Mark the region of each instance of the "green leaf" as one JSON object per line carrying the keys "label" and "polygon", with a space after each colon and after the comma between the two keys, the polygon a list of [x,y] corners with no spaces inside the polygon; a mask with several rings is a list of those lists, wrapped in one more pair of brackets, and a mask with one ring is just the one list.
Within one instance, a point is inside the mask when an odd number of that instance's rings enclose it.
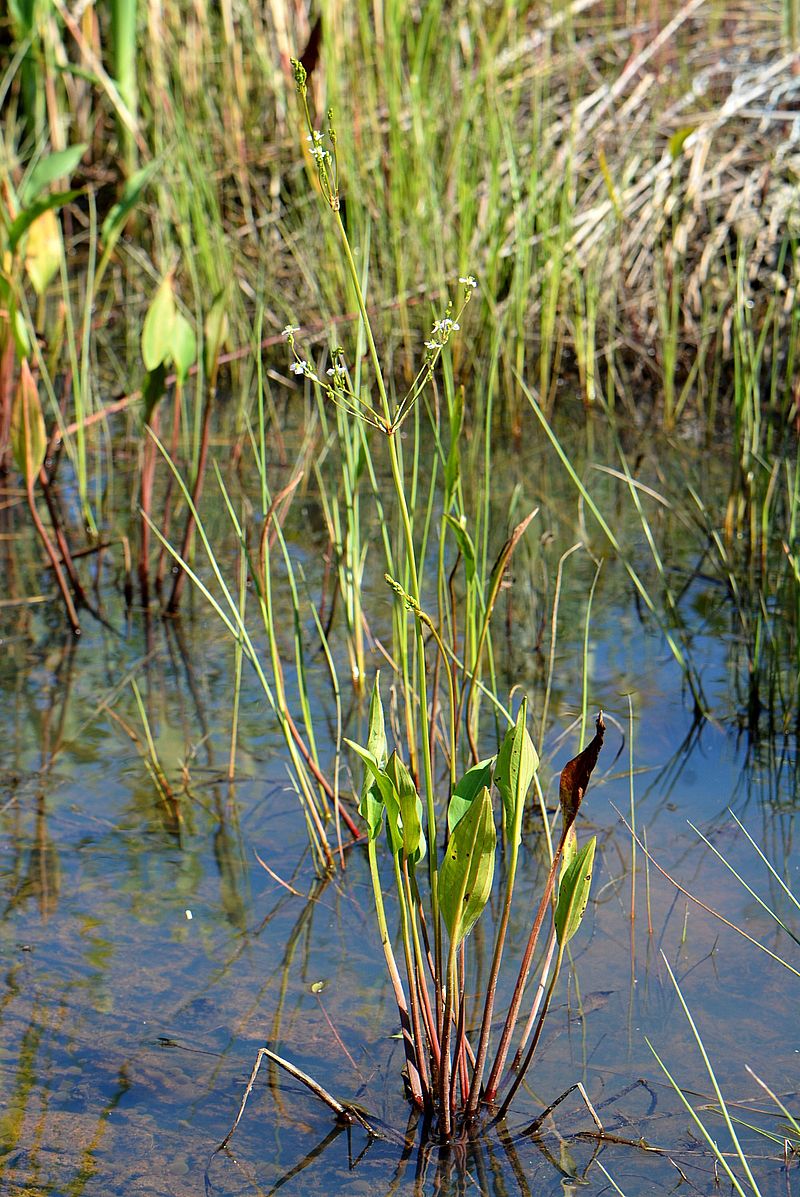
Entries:
{"label": "green leaf", "polygon": [[693,124],[679,129],[669,138],[668,145],[670,156],[673,162],[676,161],[681,154],[686,141],[697,128]]}
{"label": "green leaf", "polygon": [[145,187],[159,167],[160,163],[157,159],[152,161],[132,174],[124,186],[119,200],[110,209],[101,227],[101,237],[104,247],[104,255],[106,257],[118,239],[131,213],[136,206]]}
{"label": "green leaf", "polygon": [[71,176],[87,149],[87,144],[83,143],[50,154],[41,158],[28,176],[20,191],[20,202],[23,207],[28,207],[40,194],[48,186],[59,178]]}
{"label": "green leaf", "polygon": [[527,793],[539,764],[539,760],[526,726],[527,708],[527,699],[523,699],[515,725],[508,729],[499,753],[495,773],[495,783],[501,795],[504,809],[506,833],[510,844],[519,841],[524,805]]}
{"label": "green leaf", "polygon": [[404,854],[410,860],[418,861],[424,856],[425,842],[422,826],[422,804],[410,772],[394,750],[386,764],[386,773],[393,785],[401,822],[402,844]]}
{"label": "green leaf", "polygon": [[377,670],[370,702],[367,747],[381,768],[385,766],[388,754],[388,748],[385,731],[385,721],[380,690],[380,671]]}
{"label": "green leaf", "polygon": [[196,359],[197,351],[197,343],[194,331],[191,324],[180,312],[176,311],[173,325],[171,351],[170,355],[174,364],[179,381],[183,383]]}
{"label": "green leaf", "polygon": [[214,299],[212,305],[207,314],[204,325],[204,361],[206,373],[212,379],[215,373],[218,359],[228,334],[228,301],[226,292],[220,292]]}
{"label": "green leaf", "polygon": [[[379,770],[385,765],[387,752],[384,717],[380,692],[380,672],[377,671],[370,702],[368,740],[366,750]],[[369,839],[375,839],[381,830],[385,802],[372,771],[367,766],[362,784],[359,812],[367,824]],[[361,750],[355,745],[350,745],[360,754]]]}
{"label": "green leaf", "polygon": [[22,210],[9,227],[7,245],[8,251],[13,254],[19,242],[33,222],[45,212],[52,209],[56,209],[73,200],[81,193],[77,189],[60,192],[41,198]]}
{"label": "green leaf", "polygon": [[445,520],[453,532],[464,560],[467,583],[471,582],[474,578],[476,570],[476,559],[474,545],[465,525],[450,515],[446,513]]}
{"label": "green leaf", "polygon": [[37,295],[42,296],[59,269],[62,251],[62,242],[60,226],[55,212],[51,209],[42,213],[30,226],[25,245],[25,269]]}
{"label": "green leaf", "polygon": [[32,487],[44,462],[47,446],[46,430],[37,386],[26,359],[21,361],[20,378],[12,405],[11,414],[10,438],[14,462],[25,480],[28,490]]}
{"label": "green leaf", "polygon": [[[397,803],[392,784],[373,752],[345,738],[345,743],[360,757],[366,768],[361,790],[361,798],[359,806],[359,812],[367,823],[369,838],[374,840],[380,832],[384,809],[388,804],[396,822]],[[382,709],[380,715],[382,726]]]}
{"label": "green leaf", "polygon": [[13,297],[9,300],[9,317],[15,344],[16,354],[20,360],[29,356],[32,351],[32,347],[29,329],[23,313],[19,309]]}
{"label": "green leaf", "polygon": [[588,902],[596,847],[596,837],[592,837],[577,854],[565,871],[561,881],[554,919],[559,945],[563,948],[575,934],[582,920]]}
{"label": "green leaf", "polygon": [[470,768],[456,784],[448,806],[447,816],[448,822],[448,832],[451,836],[456,826],[464,816],[474,800],[484,787],[489,787],[491,780],[492,771],[497,758],[494,756],[478,763]]}
{"label": "green leaf", "polygon": [[[387,752],[384,717],[380,692],[380,672],[377,671],[370,702],[368,739],[367,752],[379,770],[385,763]],[[362,783],[359,812],[367,824],[369,839],[374,840],[380,832],[385,805],[385,801],[372,770],[367,766]],[[358,746],[352,745],[355,750],[360,753]]]}
{"label": "green leaf", "polygon": [[485,907],[491,893],[494,868],[496,837],[489,789],[485,786],[456,827],[449,841],[439,875],[439,897],[440,907],[452,944],[457,946],[472,928]]}
{"label": "green leaf", "polygon": [[151,372],[168,360],[171,354],[173,334],[176,312],[171,274],[167,274],[159,287],[145,317],[141,340],[142,357],[146,369]]}

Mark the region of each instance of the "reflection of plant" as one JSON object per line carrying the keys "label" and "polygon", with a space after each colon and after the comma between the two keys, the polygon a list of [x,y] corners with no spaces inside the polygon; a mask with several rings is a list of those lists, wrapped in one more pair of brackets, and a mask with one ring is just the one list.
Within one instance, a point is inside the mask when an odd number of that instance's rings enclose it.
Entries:
{"label": "reflection of plant", "polygon": [[[734,1154],[742,1169],[742,1175],[737,1175],[728,1161],[730,1156],[720,1148],[710,1129],[701,1117],[702,1109],[696,1108],[648,1039],[647,1043],[661,1068],[737,1193],[742,1197],[749,1193],[761,1197],[761,1191],[753,1174],[752,1165],[738,1138],[736,1126],[755,1132],[786,1148],[800,1153],[800,1122],[772,1090],[748,1065],[747,1070],[763,1091],[770,1097],[778,1113],[787,1120],[779,1135],[765,1127],[748,1123],[733,1115],[731,1103],[726,1102],[699,1030],[672,969],[662,951],[662,957],[700,1053],[715,1095],[716,1104],[702,1108],[713,1111],[723,1119],[732,1143]],[[644,847],[645,853],[655,866],[681,893],[724,924],[738,933],[796,976],[800,977],[797,967],[684,888],[653,859]],[[798,936],[787,924],[773,904],[763,900],[711,841],[690,822],[691,827],[762,909],[795,944],[800,943]],[[732,817],[783,894],[800,911],[800,902],[739,819],[730,811]]]}

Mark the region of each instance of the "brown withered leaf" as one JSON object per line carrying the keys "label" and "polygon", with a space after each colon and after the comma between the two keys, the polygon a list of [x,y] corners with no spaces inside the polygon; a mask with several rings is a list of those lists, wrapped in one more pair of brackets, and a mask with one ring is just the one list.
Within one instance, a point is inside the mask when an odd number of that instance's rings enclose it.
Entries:
{"label": "brown withered leaf", "polygon": [[562,814],[562,824],[565,829],[569,828],[575,820],[604,741],[605,726],[602,710],[596,718],[596,734],[588,746],[579,754],[565,765],[561,772],[560,785],[560,802]]}

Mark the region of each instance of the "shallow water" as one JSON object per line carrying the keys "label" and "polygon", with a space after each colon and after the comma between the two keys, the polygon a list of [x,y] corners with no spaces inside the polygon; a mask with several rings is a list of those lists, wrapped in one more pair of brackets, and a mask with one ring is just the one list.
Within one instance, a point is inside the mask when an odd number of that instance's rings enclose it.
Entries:
{"label": "shallow water", "polygon": [[[88,619],[78,644],[64,638],[58,609],[48,604],[2,608],[0,851],[0,1193],[92,1194],[285,1193],[556,1193],[576,1191],[637,1193],[714,1191],[714,1162],[646,1043],[647,1037],[697,1107],[714,1096],[660,953],[673,965],[725,1092],[742,1119],[781,1133],[767,1097],[744,1068],[749,1063],[797,1112],[797,978],[694,905],[638,857],[632,879],[630,835],[616,812],[630,810],[628,693],[633,705],[636,820],[658,862],[749,934],[797,964],[797,949],[687,825],[693,821],[797,933],[799,919],[728,813],[731,807],[796,892],[800,862],[795,846],[796,754],[794,741],[747,739],[731,673],[733,623],[716,579],[694,571],[701,546],[674,511],[653,515],[675,577],[689,580],[681,603],[693,655],[714,718],[696,724],[690,694],[657,626],[636,605],[622,564],[609,557],[603,565],[591,613],[589,703],[609,713],[608,741],[580,818],[600,838],[593,896],[546,1029],[537,1066],[502,1135],[495,1130],[444,1154],[407,1123],[396,1022],[374,925],[366,860],[360,847],[347,851],[347,872],[324,884],[314,880],[302,817],[286,779],[285,750],[252,673],[245,670],[235,781],[228,782],[233,648],[199,595],[188,593],[182,620],[168,623],[125,610],[113,560],[99,569],[103,623]],[[514,566],[497,644],[501,690],[517,682],[541,700],[545,663],[536,646],[559,555],[579,538],[582,511],[538,444],[523,465],[512,454],[496,487],[498,543],[507,532],[509,497],[522,478],[527,502],[544,508]],[[559,768],[578,748],[583,622],[595,564],[581,551],[565,564],[556,669],[542,776],[551,800]],[[225,1153],[214,1150],[231,1127],[259,1047],[266,1042],[337,1095],[359,1101],[386,1131],[387,1139],[369,1143],[359,1129],[348,1135],[307,1091],[264,1063],[238,1130]],[[528,823],[510,943],[519,949],[544,871],[541,835],[535,813]],[[286,525],[290,547],[306,567],[312,594],[321,574],[321,536],[310,499],[298,502]],[[741,1133],[766,1194],[795,1191],[797,1162],[783,1175],[780,1147],[744,1128]],[[602,1145],[576,1092],[566,1099],[536,1142],[521,1133],[543,1106],[581,1079],[610,1136]],[[144,727],[129,685],[135,678],[175,804],[164,800],[147,769]],[[32,548],[15,534],[11,595],[39,592]],[[315,713],[334,727],[324,663],[315,658],[309,674]],[[376,568],[363,587],[378,631],[389,607]],[[590,474],[607,509],[623,508],[618,481]],[[642,531],[625,526],[635,559],[652,583]],[[687,452],[683,468],[715,487],[715,469]],[[364,705],[345,694],[351,735],[363,732]],[[582,450],[589,460],[613,461],[601,439]],[[479,927],[475,937],[486,969],[492,935]],[[725,1140],[721,1121],[707,1112],[712,1132]]]}

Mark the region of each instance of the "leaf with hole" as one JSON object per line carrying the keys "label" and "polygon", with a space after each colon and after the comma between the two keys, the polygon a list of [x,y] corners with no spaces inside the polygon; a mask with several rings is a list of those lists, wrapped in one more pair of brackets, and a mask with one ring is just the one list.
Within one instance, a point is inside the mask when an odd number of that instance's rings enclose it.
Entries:
{"label": "leaf with hole", "polygon": [[554,918],[555,928],[559,944],[563,949],[576,932],[584,916],[589,897],[596,846],[596,837],[592,837],[577,854],[565,871],[561,880]]}
{"label": "leaf with hole", "polygon": [[496,837],[489,787],[484,787],[451,834],[439,874],[439,899],[440,907],[452,944],[457,946],[470,931],[484,909],[491,893],[494,868]]}

